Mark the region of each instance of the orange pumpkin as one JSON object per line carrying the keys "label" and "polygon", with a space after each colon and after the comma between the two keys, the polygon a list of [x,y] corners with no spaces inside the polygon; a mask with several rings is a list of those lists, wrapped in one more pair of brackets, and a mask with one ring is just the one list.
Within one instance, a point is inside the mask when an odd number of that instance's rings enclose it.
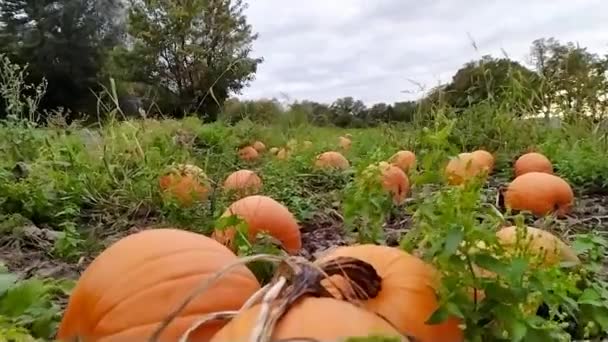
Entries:
{"label": "orange pumpkin", "polygon": [[238,170],[229,175],[226,179],[223,186],[225,190],[235,192],[240,196],[244,196],[251,195],[255,194],[261,191],[262,185],[262,181],[258,175],[254,172],[250,170]]}
{"label": "orange pumpkin", "polygon": [[349,138],[340,136],[342,137],[339,137],[339,144],[341,148],[345,150],[349,150],[351,148],[352,142]]}
{"label": "orange pumpkin", "polygon": [[[64,341],[72,340],[79,335],[86,342],[147,341],[157,328],[160,322],[203,282],[215,273],[238,259],[230,250],[208,237],[190,232],[174,229],[150,229],[130,235],[113,244],[96,257],[81,276],[72,292],[57,333],[57,339]],[[160,341],[176,341],[200,317],[208,313],[227,310],[238,310],[260,287],[255,277],[245,265],[237,267],[226,274],[206,291],[194,299],[174,321],[161,334]],[[199,327],[192,333],[193,340],[208,341],[225,323],[216,321]]]}
{"label": "orange pumpkin", "polygon": [[246,161],[252,161],[258,159],[259,155],[257,151],[254,147],[250,146],[248,146],[241,148],[238,152],[239,158]]}
{"label": "orange pumpkin", "polygon": [[315,162],[315,166],[318,168],[327,169],[340,169],[344,170],[350,167],[350,165],[348,161],[341,153],[333,151],[329,151],[318,155]]}
{"label": "orange pumpkin", "polygon": [[452,185],[457,185],[465,183],[466,181],[479,175],[484,171],[483,166],[479,161],[475,159],[471,153],[460,153],[457,157],[450,160],[446,167],[445,172],[448,183]]}
{"label": "orange pumpkin", "polygon": [[282,148],[278,151],[277,155],[277,159],[281,160],[285,160],[286,159],[289,157],[289,154],[287,150],[288,149]]}
{"label": "orange pumpkin", "polygon": [[533,172],[540,172],[544,173],[553,174],[553,166],[551,162],[547,157],[542,154],[534,152],[530,152],[522,155],[518,158],[514,164],[514,171],[516,178],[526,173]]}
{"label": "orange pumpkin", "polygon": [[404,202],[408,195],[410,190],[409,178],[408,177],[403,170],[396,166],[385,163],[381,163],[382,175],[382,184],[384,189],[392,194],[393,198],[393,202],[396,204],[400,204]]}
{"label": "orange pumpkin", "polygon": [[505,206],[510,209],[524,211],[529,211],[538,216],[543,216],[554,212],[559,216],[564,216],[571,212],[574,201],[574,197],[573,190],[567,182],[558,176],[546,173],[538,172],[528,172],[514,179],[508,186],[504,194]]}
{"label": "orange pumpkin", "polygon": [[[376,297],[362,302],[364,308],[385,318],[403,334],[410,336],[421,342],[456,342],[463,341],[463,335],[457,319],[451,318],[437,325],[433,325],[425,323],[439,306],[434,289],[438,285],[439,276],[433,267],[418,258],[399,249],[385,246],[367,244],[362,245],[339,247],[320,257],[318,262],[323,262],[339,257],[352,257],[368,263],[373,266],[382,280],[380,291]],[[324,287],[338,298],[340,298],[339,292],[335,286],[348,293],[353,290],[341,275],[335,275],[323,281]]]}
{"label": "orange pumpkin", "polygon": [[[278,322],[271,337],[272,341],[294,339],[300,340],[335,341],[350,337],[367,337],[371,335],[380,335],[388,337],[402,337],[402,341],[408,341],[386,321],[370,312],[347,302],[330,298],[324,298],[306,297],[293,304]],[[210,342],[232,342],[249,341],[262,307],[257,305],[239,314],[212,338]]]}
{"label": "orange pumpkin", "polygon": [[159,186],[164,193],[174,196],[179,203],[184,206],[188,206],[192,205],[194,201],[203,201],[207,198],[209,190],[209,181],[203,170],[194,165],[184,164],[180,164],[171,168],[169,172],[160,177],[159,182]]}
{"label": "orange pumpkin", "polygon": [[[249,241],[253,241],[258,233],[264,232],[279,240],[286,251],[292,254],[297,253],[301,247],[301,236],[298,223],[293,215],[287,208],[270,197],[258,195],[253,195],[241,199],[231,204],[222,216],[226,217],[235,215],[247,223]],[[213,238],[231,248],[235,248],[234,241],[236,230],[233,226],[223,229],[216,229],[213,234]]]}
{"label": "orange pumpkin", "polygon": [[518,236],[517,226],[511,226],[500,229],[496,234],[501,245],[508,250],[513,250],[517,247],[522,247],[536,255],[542,256],[542,264],[548,266],[552,266],[562,261],[578,264],[581,261],[571,247],[549,232],[533,227],[524,227],[524,235]]}
{"label": "orange pumpkin", "polygon": [[399,151],[393,155],[389,160],[390,163],[402,169],[406,173],[415,168],[416,162],[416,157],[414,153],[410,151]]}
{"label": "orange pumpkin", "polygon": [[269,151],[271,154],[276,155],[279,150],[279,148],[277,147],[272,147]]}
{"label": "orange pumpkin", "polygon": [[260,141],[255,141],[252,145],[253,148],[259,153],[265,152],[266,148],[265,144]]}
{"label": "orange pumpkin", "polygon": [[483,150],[477,150],[473,152],[472,151],[471,155],[473,159],[477,160],[478,163],[482,165],[485,170],[490,174],[493,170],[495,165],[495,161],[494,157],[490,152]]}

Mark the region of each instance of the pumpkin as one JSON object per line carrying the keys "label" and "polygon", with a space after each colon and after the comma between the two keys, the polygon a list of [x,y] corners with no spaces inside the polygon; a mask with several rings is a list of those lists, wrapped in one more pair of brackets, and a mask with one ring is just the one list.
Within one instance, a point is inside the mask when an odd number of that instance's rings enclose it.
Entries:
{"label": "pumpkin", "polygon": [[341,153],[333,151],[329,151],[318,155],[315,162],[315,167],[323,169],[340,169],[344,170],[350,167],[350,165],[348,161]]}
{"label": "pumpkin", "polygon": [[414,153],[410,151],[398,151],[389,159],[389,163],[393,164],[401,169],[406,173],[415,168],[416,162],[416,157]]}
{"label": "pumpkin", "polygon": [[282,160],[284,160],[288,158],[289,157],[289,153],[286,148],[282,148],[278,151],[277,155],[277,159]]}
{"label": "pumpkin", "polygon": [[241,160],[250,161],[256,160],[259,156],[258,152],[254,147],[250,146],[246,146],[238,150],[238,155]]}
{"label": "pumpkin", "polygon": [[567,182],[558,176],[546,173],[538,172],[529,172],[515,178],[508,186],[504,194],[504,202],[506,207],[510,209],[524,211],[529,211],[538,216],[543,216],[554,212],[561,217],[566,215],[571,212],[574,200],[573,190]]}
{"label": "pumpkin", "polygon": [[159,185],[162,191],[166,193],[174,196],[179,203],[185,206],[190,206],[195,200],[199,201],[203,201],[207,198],[209,190],[209,180],[203,170],[194,165],[186,164],[180,164],[171,168],[168,173],[161,176],[159,180]]}
{"label": "pumpkin", "polygon": [[345,150],[349,150],[351,148],[352,142],[349,138],[341,136],[340,138],[339,136],[339,144],[341,148]]}
{"label": "pumpkin", "polygon": [[252,145],[253,148],[259,153],[263,152],[267,149],[266,148],[265,144],[260,141],[255,141]]}
{"label": "pumpkin", "polygon": [[579,264],[580,260],[571,247],[549,232],[533,227],[524,227],[522,236],[518,236],[517,226],[510,226],[500,229],[496,234],[499,242],[507,251],[514,250],[517,246],[521,246],[536,255],[542,256],[542,264],[546,266],[552,266],[563,261],[575,264]]}
{"label": "pumpkin", "polygon": [[304,141],[303,144],[304,149],[307,149],[312,147],[313,145],[313,143],[312,142],[307,140],[308,141]]}
{"label": "pumpkin", "polygon": [[[328,298],[305,297],[293,304],[278,322],[271,337],[273,341],[293,339],[315,341],[335,341],[349,337],[367,337],[371,335],[380,335],[388,337],[401,337],[398,331],[386,321],[370,312],[345,301]],[[262,307],[257,305],[240,313],[227,324],[212,338],[210,342],[234,342],[249,341]],[[409,341],[403,337],[401,341]]]}
{"label": "pumpkin", "polygon": [[542,154],[534,152],[530,152],[522,155],[518,158],[514,164],[514,171],[516,178],[524,174],[531,172],[540,172],[544,173],[553,174],[553,166],[551,162],[547,157]]}
{"label": "pumpkin", "polygon": [[287,149],[295,150],[297,148],[298,142],[296,139],[290,139],[286,144]]}
{"label": "pumpkin", "polygon": [[484,170],[490,173],[493,171],[495,164],[495,159],[493,155],[489,152],[484,150],[477,150],[471,153],[472,158],[476,160],[477,162],[483,166]]}
{"label": "pumpkin", "polygon": [[[459,326],[459,321],[452,317],[442,323],[435,325],[425,323],[439,306],[434,288],[438,285],[439,275],[434,268],[420,259],[400,249],[384,246],[367,244],[361,245],[339,247],[322,255],[318,262],[322,262],[339,257],[352,257],[368,263],[374,267],[381,279],[380,291],[377,296],[361,303],[364,308],[385,318],[403,334],[410,336],[417,341],[424,342],[432,342],[436,341],[449,342],[463,341],[463,334]],[[335,275],[321,282],[327,290],[339,298],[337,287],[344,291],[349,292],[349,285],[341,275]]]}
{"label": "pumpkin", "polygon": [[250,170],[238,170],[229,175],[224,182],[223,189],[229,191],[236,192],[240,196],[252,195],[257,193],[261,191],[262,185],[262,181],[258,175],[254,172]]}
{"label": "pumpkin", "polygon": [[450,160],[445,168],[445,172],[448,183],[452,185],[458,185],[464,183],[470,179],[479,175],[483,172],[483,166],[475,159],[471,153],[460,153],[457,157]]}
{"label": "pumpkin", "polygon": [[[221,217],[227,217],[235,215],[243,220],[247,225],[248,240],[253,241],[258,233],[266,232],[280,242],[285,250],[291,254],[297,253],[301,247],[301,236],[298,223],[293,215],[287,208],[270,197],[259,195],[252,195],[241,199],[231,204]],[[236,231],[236,227],[228,227],[221,229],[216,229],[213,234],[213,238],[225,245],[235,249],[234,242]]]}
{"label": "pumpkin", "polygon": [[392,194],[393,198],[393,202],[396,204],[400,204],[404,202],[408,195],[410,190],[410,185],[408,177],[403,170],[396,166],[386,163],[380,163],[381,170],[382,174],[382,185],[384,189]]}
{"label": "pumpkin", "polygon": [[277,147],[272,147],[269,151],[271,154],[276,155],[279,150],[279,148]]}
{"label": "pumpkin", "polygon": [[[226,247],[205,236],[177,229],[150,229],[127,236],[116,242],[98,255],[82,274],[71,294],[57,333],[57,338],[65,342],[78,336],[85,341],[147,341],[164,318],[177,307],[203,282],[228,265],[238,261],[237,257]],[[177,341],[181,335],[203,315],[223,310],[237,310],[261,287],[249,269],[243,265],[235,268],[187,305],[182,312],[161,334],[160,341]],[[216,320],[200,327],[193,332],[193,341],[208,341],[225,323]]]}

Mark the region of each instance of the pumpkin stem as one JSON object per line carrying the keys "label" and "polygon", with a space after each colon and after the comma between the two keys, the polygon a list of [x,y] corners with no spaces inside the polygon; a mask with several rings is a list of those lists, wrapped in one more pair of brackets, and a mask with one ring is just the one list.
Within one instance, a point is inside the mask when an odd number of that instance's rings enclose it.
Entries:
{"label": "pumpkin stem", "polygon": [[321,264],[321,268],[328,276],[339,275],[346,278],[354,291],[353,295],[355,300],[364,300],[376,297],[381,289],[381,279],[377,272],[372,265],[356,258],[348,257],[338,257]]}

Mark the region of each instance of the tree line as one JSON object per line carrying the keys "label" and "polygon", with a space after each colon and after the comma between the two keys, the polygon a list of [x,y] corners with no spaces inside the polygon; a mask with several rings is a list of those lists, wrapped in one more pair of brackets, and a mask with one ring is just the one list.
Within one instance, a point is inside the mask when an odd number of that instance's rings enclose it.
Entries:
{"label": "tree line", "polygon": [[[564,43],[554,38],[542,38],[532,42],[528,63],[523,64],[505,57],[486,56],[466,64],[454,74],[451,81],[428,91],[422,99],[388,104],[380,103],[367,107],[363,102],[352,97],[340,98],[329,104],[305,100],[291,103],[287,108],[277,100],[240,101],[233,98],[254,79],[257,69],[263,58],[252,54],[252,45],[258,37],[244,15],[247,5],[243,0],[128,0],[0,0],[0,54],[22,68],[27,66],[26,83],[40,84],[44,78],[47,82],[38,107],[42,112],[59,111],[71,119],[81,118],[83,112],[95,116],[99,113],[101,94],[114,97],[122,111],[128,115],[139,115],[139,107],[148,115],[174,117],[195,114],[208,121],[223,120],[234,122],[246,118],[267,123],[282,118],[288,111],[292,120],[306,121],[318,125],[362,127],[383,123],[412,121],[417,114],[437,105],[447,106],[456,113],[481,103],[492,102],[503,105],[526,105],[526,110],[512,110],[517,116],[529,111],[551,113],[557,105],[562,112],[577,113],[587,111],[602,114],[606,112],[608,56],[601,56],[571,42]],[[4,96],[18,86],[7,81],[18,73],[7,69],[5,64],[0,73],[0,83],[14,85],[0,89],[0,118],[5,117],[15,106]],[[41,92],[39,88],[17,89],[24,93]]]}

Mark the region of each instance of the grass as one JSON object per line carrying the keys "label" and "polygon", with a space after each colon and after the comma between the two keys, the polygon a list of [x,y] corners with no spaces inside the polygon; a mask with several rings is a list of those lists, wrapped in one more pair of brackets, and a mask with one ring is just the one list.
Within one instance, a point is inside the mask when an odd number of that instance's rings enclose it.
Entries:
{"label": "grass", "polygon": [[[414,252],[435,265],[445,278],[440,293],[442,308],[430,319],[439,321],[450,314],[462,317],[467,327],[467,339],[473,341],[500,340],[521,341],[583,339],[601,339],[608,330],[608,289],[604,262],[608,248],[608,204],[600,199],[608,193],[608,130],[605,124],[580,120],[554,128],[541,121],[519,119],[501,105],[486,102],[455,115],[446,108],[434,108],[427,116],[409,125],[346,130],[298,124],[267,126],[244,120],[232,126],[222,123],[204,124],[193,116],[180,120],[111,120],[98,127],[59,124],[40,127],[13,117],[0,123],[0,236],[5,265],[0,268],[0,341],[47,340],[53,337],[66,296],[76,276],[59,277],[40,274],[47,264],[79,270],[110,242],[143,227],[176,227],[209,235],[231,200],[218,189],[228,174],[243,167],[256,171],[264,182],[263,193],[286,205],[307,230],[312,230],[324,218],[356,242],[385,243],[389,223],[398,222],[400,248]],[[542,219],[534,222],[529,215],[507,213],[494,206],[496,188],[512,179],[512,161],[529,149],[545,153],[553,162],[557,173],[575,187],[578,208],[571,220]],[[503,225],[527,222],[553,231],[570,243],[584,261],[584,266],[578,269],[551,267],[533,271],[530,257],[472,252],[469,246],[480,241],[495,246],[494,230]],[[207,200],[186,208],[161,192],[158,179],[174,164],[195,164],[204,170],[215,189]],[[418,167],[409,174],[413,189],[407,204],[395,207],[367,167],[386,159],[403,148],[417,153]],[[489,182],[461,187],[446,187],[442,169],[450,158],[461,152],[483,148],[496,153],[497,169]],[[352,133],[353,148],[344,152],[352,167],[345,172],[324,172],[313,169],[314,159],[321,152],[338,149],[338,136]],[[256,162],[244,162],[238,159],[238,147],[260,140],[268,147],[293,146],[289,158],[281,161],[267,152]],[[476,278],[469,268],[473,262],[500,275],[500,281]],[[521,309],[541,295],[548,310],[542,315]],[[464,289],[473,287],[485,290],[488,298],[480,303],[472,302]],[[261,245],[240,249],[242,256],[269,251]],[[268,268],[255,269],[260,279],[268,279]],[[38,272],[24,272],[24,264],[33,264]],[[314,143],[309,149],[300,144],[306,139]]]}

